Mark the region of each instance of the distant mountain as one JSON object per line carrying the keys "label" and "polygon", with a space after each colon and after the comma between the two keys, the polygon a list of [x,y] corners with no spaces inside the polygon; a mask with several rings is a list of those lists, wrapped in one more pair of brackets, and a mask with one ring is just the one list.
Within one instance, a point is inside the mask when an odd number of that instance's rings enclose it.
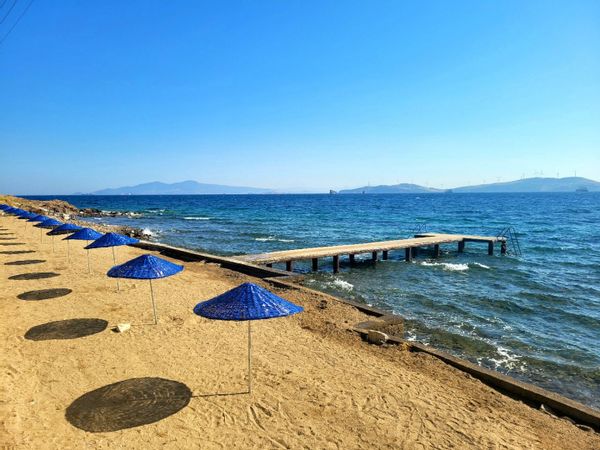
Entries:
{"label": "distant mountain", "polygon": [[131,186],[116,188],[99,190],[91,193],[93,195],[183,195],[206,194],[262,194],[271,193],[271,190],[251,187],[242,187],[200,183],[195,181],[184,181],[170,184],[159,182],[152,182]]}
{"label": "distant mountain", "polygon": [[439,193],[444,192],[444,190],[425,187],[413,184],[405,183],[393,185],[366,186],[354,189],[339,190],[339,194],[359,194],[363,193],[368,194],[386,194],[393,193],[400,194],[423,193]]}
{"label": "distant mountain", "polygon": [[451,191],[459,193],[490,193],[533,192],[574,192],[578,190],[585,191],[600,191],[600,182],[595,181],[580,177],[550,178],[538,178],[530,178],[513,181],[455,188]]}
{"label": "distant mountain", "polygon": [[339,194],[390,194],[395,193],[399,194],[430,193],[442,193],[446,192],[461,193],[504,193],[551,192],[600,191],[600,182],[595,181],[580,177],[567,177],[563,178],[530,178],[508,182],[504,182],[471,186],[459,187],[448,190],[425,187],[413,184],[406,184],[371,186],[367,186],[354,189],[340,190]]}

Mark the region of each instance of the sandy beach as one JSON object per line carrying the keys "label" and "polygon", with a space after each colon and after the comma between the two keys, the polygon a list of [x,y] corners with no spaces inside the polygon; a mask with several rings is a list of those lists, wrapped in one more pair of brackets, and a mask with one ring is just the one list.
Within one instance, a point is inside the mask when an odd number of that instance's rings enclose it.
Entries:
{"label": "sandy beach", "polygon": [[[153,282],[160,324],[153,326],[148,281],[121,280],[118,292],[115,281],[104,274],[113,265],[110,248],[90,251],[92,274],[88,274],[84,242],[70,242],[71,264],[67,264],[65,240],[44,236],[40,242],[40,230],[15,218],[4,216],[0,218],[0,313],[2,317],[0,362],[1,370],[0,439],[1,448],[188,448],[219,449],[242,448],[409,448],[490,448],[589,449],[600,448],[600,436],[516,401],[428,355],[407,352],[396,346],[370,346],[348,328],[370,318],[353,307],[309,291],[279,289],[252,278],[208,263],[172,261],[186,266],[183,273]],[[252,394],[227,395],[246,389],[246,324],[206,320],[191,313],[194,305],[247,281],[254,282],[305,308],[303,314],[253,323],[254,388]],[[146,252],[129,246],[116,249],[119,264]],[[131,330],[118,334],[111,329],[124,321],[132,324]],[[89,319],[49,325],[39,325],[74,319]]]}

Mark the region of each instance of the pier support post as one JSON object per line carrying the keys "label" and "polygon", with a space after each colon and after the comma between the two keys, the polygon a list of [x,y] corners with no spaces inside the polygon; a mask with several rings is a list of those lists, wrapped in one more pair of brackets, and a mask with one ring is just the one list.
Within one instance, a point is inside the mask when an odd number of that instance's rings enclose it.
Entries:
{"label": "pier support post", "polygon": [[491,240],[489,243],[488,241],[488,255],[492,256],[494,251],[494,244]]}
{"label": "pier support post", "polygon": [[291,261],[286,261],[286,271],[291,272],[293,271],[293,261],[289,260]]}
{"label": "pier support post", "polygon": [[382,259],[384,260],[388,260],[388,251],[386,250],[385,249],[382,253]]}
{"label": "pier support post", "polygon": [[334,257],[333,255],[333,273],[339,273],[340,268],[340,264],[339,255],[335,255]]}
{"label": "pier support post", "polygon": [[349,254],[349,261],[351,265],[354,265],[355,263],[355,255],[353,254]]}
{"label": "pier support post", "polygon": [[440,250],[440,246],[439,244],[435,244],[434,247],[434,258],[439,258],[441,253]]}
{"label": "pier support post", "polygon": [[502,241],[501,244],[501,254],[504,255],[507,253],[507,243],[506,241]]}
{"label": "pier support post", "polygon": [[407,262],[411,262],[413,258],[413,249],[409,247],[405,249],[405,261]]}
{"label": "pier support post", "polygon": [[271,263],[269,263],[265,265],[269,268],[272,268],[273,266],[273,264]]}
{"label": "pier support post", "polygon": [[312,271],[316,272],[317,270],[318,272],[318,258],[312,258]]}
{"label": "pier support post", "polygon": [[465,248],[465,241],[463,240],[458,242],[458,253],[463,253]]}
{"label": "pier support post", "polygon": [[372,253],[372,262],[375,263],[377,262],[378,252],[374,251]]}

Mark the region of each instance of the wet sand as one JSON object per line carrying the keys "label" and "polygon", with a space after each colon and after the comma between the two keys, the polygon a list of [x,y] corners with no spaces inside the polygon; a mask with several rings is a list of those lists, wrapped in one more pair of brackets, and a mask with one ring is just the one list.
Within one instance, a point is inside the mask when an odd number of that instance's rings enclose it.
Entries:
{"label": "wet sand", "polygon": [[[287,299],[305,307],[306,311],[293,317],[253,322],[253,394],[226,395],[243,391],[246,386],[246,324],[212,321],[193,315],[192,306],[247,281],[262,282],[211,264],[185,262],[183,273],[153,282],[160,324],[153,326],[148,281],[121,280],[118,293],[115,280],[104,275],[112,265],[111,249],[90,250],[92,273],[88,274],[83,242],[71,242],[71,264],[66,261],[66,243],[57,236],[53,253],[50,237],[45,236],[40,244],[39,230],[30,227],[23,233],[23,221],[0,216],[0,231],[15,240],[0,241],[18,245],[0,246],[0,313],[2,317],[0,363],[0,446],[20,448],[335,448],[494,448],[587,449],[600,448],[600,436],[580,429],[566,420],[556,418],[503,395],[467,375],[427,355],[410,353],[394,346],[380,347],[367,344],[348,328],[370,318],[352,307],[315,293],[266,287]],[[145,253],[137,248],[117,248],[118,263]],[[132,323],[131,330],[117,334],[110,329],[120,322]]]}

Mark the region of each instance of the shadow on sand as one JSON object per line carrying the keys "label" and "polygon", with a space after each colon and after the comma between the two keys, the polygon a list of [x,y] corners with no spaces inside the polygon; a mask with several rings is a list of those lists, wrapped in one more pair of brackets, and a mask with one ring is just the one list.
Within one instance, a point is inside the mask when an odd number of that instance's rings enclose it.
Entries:
{"label": "shadow on sand", "polygon": [[9,265],[11,266],[16,265],[16,266],[33,264],[37,264],[46,262],[46,260],[18,260],[20,261],[15,261],[4,263],[5,265]]}
{"label": "shadow on sand", "polygon": [[20,254],[35,253],[35,251],[33,250],[16,250],[12,251],[0,251],[0,254],[13,255]]}
{"label": "shadow on sand", "polygon": [[153,423],[161,420],[178,412],[189,404],[192,394],[189,388],[183,383],[160,378],[133,378],[105,386],[85,394],[74,401],[67,409],[65,414],[67,421],[77,428],[90,432],[111,432]]}
{"label": "shadow on sand", "polygon": [[90,318],[81,318],[77,319],[73,319],[50,322],[33,327],[26,332],[25,339],[36,341],[68,339],[75,339],[99,333],[105,330],[108,326],[108,322],[102,319]]}
{"label": "shadow on sand", "polygon": [[4,241],[11,240],[16,240],[16,237],[0,237],[0,240]]}
{"label": "shadow on sand", "polygon": [[53,289],[47,289],[31,291],[25,292],[18,295],[17,297],[22,300],[33,301],[51,299],[61,297],[70,294],[73,290],[66,288],[55,288]]}
{"label": "shadow on sand", "polygon": [[21,242],[15,243],[10,243],[0,242],[0,246],[13,246],[20,245],[24,245],[26,244]]}
{"label": "shadow on sand", "polygon": [[28,273],[11,276],[7,279],[12,280],[34,280],[50,278],[56,277],[60,275],[59,273],[51,272],[36,272],[34,273]]}

